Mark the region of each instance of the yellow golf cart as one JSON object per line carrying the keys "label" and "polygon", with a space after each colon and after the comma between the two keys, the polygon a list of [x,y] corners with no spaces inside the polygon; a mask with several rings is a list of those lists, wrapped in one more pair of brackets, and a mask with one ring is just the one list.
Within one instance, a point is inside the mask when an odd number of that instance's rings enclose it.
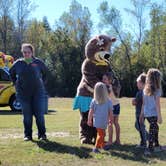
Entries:
{"label": "yellow golf cart", "polygon": [[6,65],[5,63],[7,58],[11,59],[14,57],[7,56],[5,60],[5,55],[0,53],[0,106],[10,106],[11,110],[14,111],[21,111],[21,108],[20,104],[16,99],[16,91],[14,86],[10,78],[9,71],[8,73],[9,69],[8,64],[9,66],[10,64],[11,66],[10,61],[7,61],[8,65]]}
{"label": "yellow golf cart", "polygon": [[19,102],[16,99],[16,91],[14,86],[12,82],[11,81],[8,71],[4,69],[0,68],[0,106],[10,106],[11,110],[14,111],[21,111],[21,107]]}

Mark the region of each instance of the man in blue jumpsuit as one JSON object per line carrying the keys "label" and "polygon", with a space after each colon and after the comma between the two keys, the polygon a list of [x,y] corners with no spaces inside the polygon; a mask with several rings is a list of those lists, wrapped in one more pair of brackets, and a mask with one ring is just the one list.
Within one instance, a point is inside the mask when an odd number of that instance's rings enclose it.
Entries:
{"label": "man in blue jumpsuit", "polygon": [[46,107],[47,103],[45,87],[44,86],[44,82],[46,79],[46,72],[47,70],[45,64],[40,60],[34,57],[33,54],[34,50],[32,45],[30,44],[23,44],[22,47],[22,52],[24,57],[21,59],[19,59],[14,63],[9,72],[10,72],[11,78],[15,85],[16,89],[16,93],[17,99],[20,103],[22,108],[23,115],[24,133],[24,141],[27,141],[32,140],[32,130],[33,114],[35,117],[38,130],[38,138],[42,140],[46,140],[46,131],[45,124],[44,113],[47,112]]}

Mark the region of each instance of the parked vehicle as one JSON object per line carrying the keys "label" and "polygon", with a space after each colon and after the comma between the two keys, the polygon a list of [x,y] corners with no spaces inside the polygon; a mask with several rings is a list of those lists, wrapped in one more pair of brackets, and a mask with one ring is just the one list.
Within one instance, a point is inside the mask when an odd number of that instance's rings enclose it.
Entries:
{"label": "parked vehicle", "polygon": [[1,54],[0,55],[0,106],[10,106],[11,110],[14,111],[21,111],[21,106],[19,102],[17,101],[16,96],[16,91],[14,86],[10,78],[9,71],[8,73],[9,68],[8,64],[10,66],[13,61],[13,59],[9,56],[6,57],[7,59],[7,65],[6,65],[5,55]]}

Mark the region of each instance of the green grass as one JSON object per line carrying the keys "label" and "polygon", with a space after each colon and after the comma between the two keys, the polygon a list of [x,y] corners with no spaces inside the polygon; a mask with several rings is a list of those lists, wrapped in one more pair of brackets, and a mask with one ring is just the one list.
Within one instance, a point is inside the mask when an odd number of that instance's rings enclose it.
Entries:
{"label": "green grass", "polygon": [[[4,111],[0,111],[0,166],[60,166],[76,166],[80,165],[93,166],[121,165],[123,166],[150,165],[159,166],[157,165],[165,166],[166,160],[166,152],[162,152],[154,154],[150,157],[145,157],[142,150],[135,149],[135,145],[139,142],[139,136],[134,127],[134,123],[135,119],[134,114],[134,108],[131,104],[131,98],[121,98],[121,112],[120,116],[121,134],[121,138],[122,146],[112,146],[111,150],[107,152],[104,151],[100,154],[93,154],[90,150],[94,147],[90,145],[81,145],[78,136],[79,111],[72,111],[72,99],[68,98],[51,98],[49,101],[49,112],[46,116],[46,124],[49,141],[47,142],[37,141],[36,131],[37,132],[35,123],[33,126],[34,136],[34,142],[23,142],[23,133],[22,116],[20,113],[16,113],[10,112],[8,107],[4,108]],[[166,127],[165,123],[166,115],[166,99],[162,99],[161,102],[162,106],[161,106],[163,118],[163,123],[160,127],[159,138],[161,144],[166,146],[166,133],[165,135]]]}

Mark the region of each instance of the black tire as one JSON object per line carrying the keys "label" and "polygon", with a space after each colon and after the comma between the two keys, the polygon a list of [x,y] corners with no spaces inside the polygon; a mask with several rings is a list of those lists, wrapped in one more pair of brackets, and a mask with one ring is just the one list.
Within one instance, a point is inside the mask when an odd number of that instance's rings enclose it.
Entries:
{"label": "black tire", "polygon": [[16,96],[14,95],[12,95],[9,101],[9,105],[12,111],[19,112],[21,112],[21,107],[20,103],[16,100]]}

